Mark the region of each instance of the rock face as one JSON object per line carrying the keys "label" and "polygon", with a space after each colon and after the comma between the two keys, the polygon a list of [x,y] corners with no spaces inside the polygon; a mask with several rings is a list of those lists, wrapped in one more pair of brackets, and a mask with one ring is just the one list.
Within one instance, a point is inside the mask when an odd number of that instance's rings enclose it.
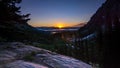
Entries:
{"label": "rock face", "polygon": [[108,31],[118,29],[120,29],[119,27],[120,25],[119,21],[120,23],[120,1],[118,0],[106,0],[106,2],[102,4],[102,5],[91,18],[89,22],[88,20],[88,22],[85,26],[80,29],[81,32],[85,37],[87,33],[88,35],[91,31],[91,33],[95,31],[99,31],[97,30],[100,29],[103,31]]}
{"label": "rock face", "polygon": [[55,53],[47,50],[31,46],[30,45],[26,45],[22,43],[17,42],[14,42],[10,43],[1,43],[0,46],[0,68],[92,68],[91,66],[79,60],[77,60],[73,58],[65,56],[58,54]]}
{"label": "rock face", "polygon": [[[102,5],[97,11],[91,18],[89,22],[83,27],[79,30],[80,38],[81,40],[77,43],[81,45],[78,46],[81,46],[82,49],[78,51],[81,53],[81,59],[85,61],[86,59],[87,61],[88,62],[95,62],[96,64],[96,62],[101,66],[99,67],[106,68],[120,68],[119,62],[118,60],[120,56],[119,57],[118,52],[120,52],[120,51],[119,47],[120,43],[117,38],[120,38],[120,0],[105,0],[107,1],[103,4]],[[83,58],[85,57],[87,56],[87,58]],[[87,55],[84,55],[85,54]]]}

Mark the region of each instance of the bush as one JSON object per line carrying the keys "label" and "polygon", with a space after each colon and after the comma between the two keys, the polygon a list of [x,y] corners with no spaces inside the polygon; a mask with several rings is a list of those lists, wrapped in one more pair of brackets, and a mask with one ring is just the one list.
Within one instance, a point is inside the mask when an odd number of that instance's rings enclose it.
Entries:
{"label": "bush", "polygon": [[31,52],[31,53],[23,57],[23,59],[29,61],[33,61],[34,59],[35,54],[36,56],[36,52]]}

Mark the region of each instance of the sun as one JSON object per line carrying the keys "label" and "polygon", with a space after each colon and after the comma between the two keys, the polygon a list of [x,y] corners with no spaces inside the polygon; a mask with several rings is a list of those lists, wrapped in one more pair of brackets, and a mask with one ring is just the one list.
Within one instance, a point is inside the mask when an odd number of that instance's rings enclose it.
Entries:
{"label": "sun", "polygon": [[62,29],[60,28],[64,27],[62,25],[58,25],[58,28]]}
{"label": "sun", "polygon": [[57,24],[57,27],[60,29],[64,27],[64,25],[60,23],[61,24]]}
{"label": "sun", "polygon": [[61,29],[66,25],[62,22],[61,24],[61,22],[57,22],[55,26],[60,29]]}

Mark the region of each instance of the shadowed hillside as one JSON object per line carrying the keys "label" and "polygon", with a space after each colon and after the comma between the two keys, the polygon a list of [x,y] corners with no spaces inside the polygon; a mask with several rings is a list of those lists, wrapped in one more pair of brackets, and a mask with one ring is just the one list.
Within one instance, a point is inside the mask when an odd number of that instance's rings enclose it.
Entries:
{"label": "shadowed hillside", "polygon": [[76,43],[78,43],[78,47],[79,47],[83,48],[80,50],[81,56],[82,54],[81,59],[82,59],[87,62],[89,63],[90,62],[98,64],[102,67],[100,68],[119,68],[119,66],[118,62],[117,62],[119,58],[118,56],[119,50],[118,48],[119,44],[120,44],[118,39],[116,38],[120,38],[120,9],[120,1],[118,0],[105,0],[107,1],[103,4],[102,5],[97,11],[91,18],[89,22],[83,27],[80,29],[79,30],[79,38],[80,38],[79,42]]}

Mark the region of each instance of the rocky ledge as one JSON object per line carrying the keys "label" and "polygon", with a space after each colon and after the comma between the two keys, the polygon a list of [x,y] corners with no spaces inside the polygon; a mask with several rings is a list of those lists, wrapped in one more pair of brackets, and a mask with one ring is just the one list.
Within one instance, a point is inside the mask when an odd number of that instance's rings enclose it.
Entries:
{"label": "rocky ledge", "polygon": [[0,68],[92,68],[91,66],[79,60],[66,56],[55,53],[47,50],[43,49],[28,45],[22,44],[24,43],[16,42],[10,42],[12,43],[8,42],[10,43],[0,43]]}

